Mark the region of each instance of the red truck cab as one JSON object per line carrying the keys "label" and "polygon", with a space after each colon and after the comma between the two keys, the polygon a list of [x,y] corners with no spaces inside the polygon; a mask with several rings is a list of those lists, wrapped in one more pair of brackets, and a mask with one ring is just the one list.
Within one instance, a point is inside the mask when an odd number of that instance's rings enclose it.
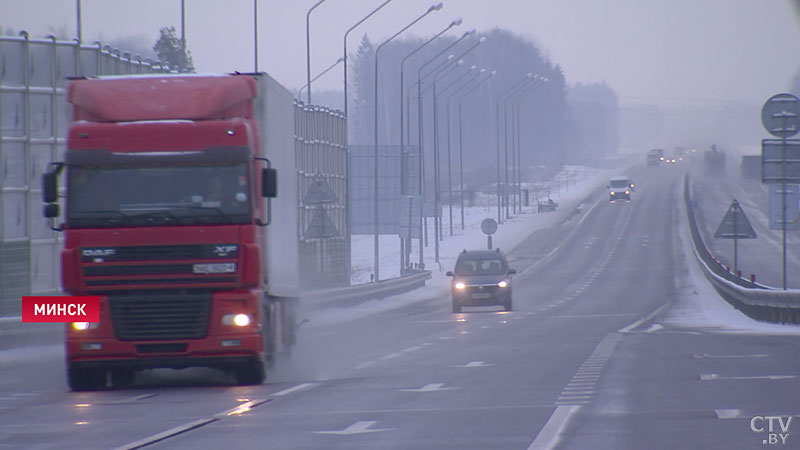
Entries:
{"label": "red truck cab", "polygon": [[254,76],[170,76],[165,75],[72,80],[66,98],[73,106],[73,122],[69,129],[65,159],[45,176],[45,216],[60,216],[55,200],[57,174],[65,168],[66,204],[62,227],[65,237],[61,258],[63,291],[69,295],[95,295],[100,297],[100,322],[68,324],[66,332],[66,354],[69,384],[75,391],[104,387],[109,379],[116,386],[131,385],[136,369],[206,366],[232,371],[240,385],[261,383],[275,347],[280,344],[274,337],[276,305],[265,300],[264,253],[267,243],[263,230],[268,220],[268,203],[262,198],[275,196],[275,176],[259,145],[259,125],[254,115],[254,100],[259,94]]}

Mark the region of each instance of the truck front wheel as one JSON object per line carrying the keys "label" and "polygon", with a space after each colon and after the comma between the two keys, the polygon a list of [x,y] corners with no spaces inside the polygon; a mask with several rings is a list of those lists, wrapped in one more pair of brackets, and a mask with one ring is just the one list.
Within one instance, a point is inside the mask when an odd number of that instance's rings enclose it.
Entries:
{"label": "truck front wheel", "polygon": [[70,363],[67,368],[67,374],[69,387],[74,391],[88,391],[100,389],[106,386],[106,372],[105,370],[80,367],[73,363]]}
{"label": "truck front wheel", "polygon": [[252,360],[242,364],[234,370],[234,375],[239,385],[257,385],[262,384],[266,376],[265,368],[263,363],[256,359]]}

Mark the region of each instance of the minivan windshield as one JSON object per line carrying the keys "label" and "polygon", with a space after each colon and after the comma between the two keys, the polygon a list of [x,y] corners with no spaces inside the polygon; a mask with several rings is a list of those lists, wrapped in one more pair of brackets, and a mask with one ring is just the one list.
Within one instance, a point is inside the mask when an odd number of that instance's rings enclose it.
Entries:
{"label": "minivan windshield", "polygon": [[611,188],[622,189],[630,187],[630,182],[627,180],[611,180],[609,185]]}
{"label": "minivan windshield", "polygon": [[505,263],[501,257],[492,257],[490,258],[473,259],[463,258],[459,260],[455,268],[455,274],[460,276],[473,275],[497,275],[506,273],[507,269]]}

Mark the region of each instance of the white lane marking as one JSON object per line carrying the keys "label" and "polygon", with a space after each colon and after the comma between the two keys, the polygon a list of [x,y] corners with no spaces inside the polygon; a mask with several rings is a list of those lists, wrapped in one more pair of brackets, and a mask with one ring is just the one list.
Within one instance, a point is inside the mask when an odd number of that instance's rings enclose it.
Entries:
{"label": "white lane marking", "polygon": [[123,445],[116,448],[113,450],[133,450],[164,440],[168,438],[203,426],[218,420],[217,418],[207,418],[205,419],[200,419],[165,431],[128,444]]}
{"label": "white lane marking", "polygon": [[754,376],[721,376],[718,374],[701,374],[699,378],[703,381],[722,380],[756,380],[761,379],[776,380],[789,379],[796,378],[796,375],[776,375]]}
{"label": "white lane marking", "polygon": [[397,358],[402,356],[402,354],[398,353],[394,353],[383,356],[379,359],[383,360],[387,360]]}
{"label": "white lane marking", "polygon": [[581,394],[586,394],[593,395],[595,391],[593,390],[567,390],[558,397],[561,398],[569,397]]}
{"label": "white lane marking", "polygon": [[364,369],[375,365],[378,364],[374,361],[369,361],[362,363],[355,366],[355,369],[358,370]]}
{"label": "white lane marking", "polygon": [[739,355],[719,355],[697,354],[692,355],[695,359],[728,358],[759,358],[770,357],[766,354],[761,354]]}
{"label": "white lane marking", "polygon": [[733,419],[742,417],[742,411],[739,409],[714,409],[715,413],[719,419]]}
{"label": "white lane marking", "polygon": [[358,421],[349,426],[342,430],[330,431],[315,431],[312,433],[321,434],[344,435],[360,434],[376,432],[387,431],[393,430],[392,428],[374,429],[369,428],[376,423],[376,421]]}
{"label": "white lane marking", "polygon": [[593,386],[597,383],[593,382],[571,382],[567,384],[567,389],[571,386],[578,387],[586,387]]}
{"label": "white lane marking", "polygon": [[616,317],[622,317],[635,315],[631,313],[607,313],[605,314],[591,314],[579,315],[575,314],[571,315],[555,315],[551,317],[555,318],[593,318]]}
{"label": "white lane marking", "polygon": [[109,405],[120,404],[124,404],[131,403],[156,396],[155,392],[148,394],[144,394],[124,399],[105,402],[99,402],[99,404]]}
{"label": "white lane marking", "polygon": [[581,407],[577,405],[559,405],[529,446],[527,450],[550,450],[555,448],[559,441],[562,433],[566,427],[569,420]]}
{"label": "white lane marking", "polygon": [[632,330],[640,326],[654,317],[663,311],[669,304],[665,303],[649,314],[633,323],[617,331],[620,333],[628,333]]}
{"label": "white lane marking", "polygon": [[651,324],[651,326],[644,330],[642,330],[646,333],[651,333],[656,332],[665,328],[663,326],[659,324]]}
{"label": "white lane marking", "polygon": [[476,367],[487,367],[496,365],[494,364],[488,364],[483,361],[472,361],[464,365],[454,365],[453,367],[471,368]]}
{"label": "white lane marking", "polygon": [[414,346],[405,349],[400,352],[403,353],[407,353],[415,351],[422,349],[422,347],[420,346]]}
{"label": "white lane marking", "polygon": [[399,391],[412,392],[435,392],[449,390],[454,390],[458,388],[449,387],[445,388],[443,383],[433,383],[432,384],[428,384],[420,388],[414,389],[399,389]]}
{"label": "white lane marking", "polygon": [[484,325],[480,327],[483,329],[485,329],[492,328],[488,325]]}
{"label": "white lane marking", "polygon": [[284,396],[302,390],[309,389],[315,387],[319,385],[319,383],[304,383],[285,389],[275,393],[271,394],[271,396],[276,397]]}
{"label": "white lane marking", "polygon": [[600,203],[601,202],[596,202],[584,215],[578,223],[578,228],[590,214]]}
{"label": "white lane marking", "polygon": [[241,415],[266,402],[270,399],[257,399],[255,400],[247,401],[235,407],[225,411],[215,414],[214,418],[220,419],[225,417]]}

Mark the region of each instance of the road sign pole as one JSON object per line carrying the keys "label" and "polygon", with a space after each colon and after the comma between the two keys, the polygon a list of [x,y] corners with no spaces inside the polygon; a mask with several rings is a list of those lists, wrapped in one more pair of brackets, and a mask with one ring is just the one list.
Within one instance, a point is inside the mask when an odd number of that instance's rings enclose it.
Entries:
{"label": "road sign pole", "polygon": [[[782,243],[782,278],[783,290],[787,290],[787,274],[786,265],[787,261],[786,228],[786,163],[786,134],[783,132],[781,139],[781,172],[783,181],[782,185],[781,202]],[[781,121],[783,130],[786,130],[786,115],[782,113],[782,117]]]}
{"label": "road sign pole", "polygon": [[734,213],[733,216],[734,242],[734,274],[738,274],[738,238],[736,234],[737,229],[737,219],[738,213]]}

